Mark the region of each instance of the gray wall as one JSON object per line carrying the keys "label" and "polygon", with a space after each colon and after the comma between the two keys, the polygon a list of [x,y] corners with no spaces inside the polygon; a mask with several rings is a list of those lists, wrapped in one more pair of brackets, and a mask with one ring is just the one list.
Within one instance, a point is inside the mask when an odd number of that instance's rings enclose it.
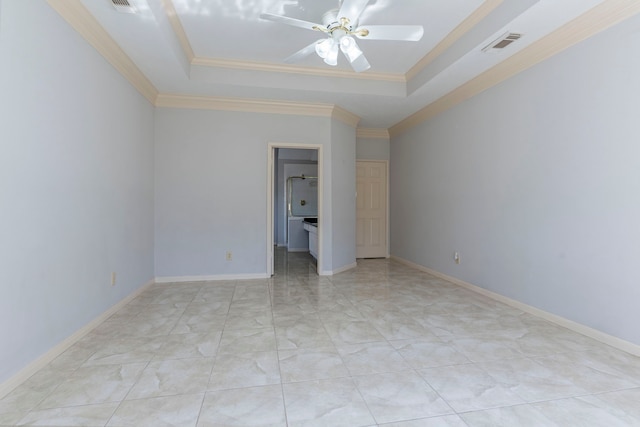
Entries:
{"label": "gray wall", "polygon": [[335,271],[348,266],[354,265],[356,261],[356,178],[355,163],[356,129],[334,120],[331,135],[331,153],[326,158],[330,158],[332,199],[331,198],[332,226],[332,251],[331,255],[332,263],[331,270]]}
{"label": "gray wall", "polygon": [[[637,267],[640,256],[640,122],[637,115],[640,110],[640,39],[638,32],[640,17],[636,17],[576,46],[391,140],[391,246],[392,254],[640,345],[640,274]],[[453,261],[453,251],[460,251],[462,263],[457,266]]]}
{"label": "gray wall", "polygon": [[390,156],[390,142],[388,138],[357,138],[356,149],[356,160],[389,160]]}
{"label": "gray wall", "polygon": [[[153,107],[50,7],[43,1],[3,1],[0,35],[0,346],[0,383],[8,378],[153,278]],[[111,271],[117,272],[117,285],[111,287]]]}
{"label": "gray wall", "polygon": [[[156,277],[241,276],[264,276],[266,272],[266,247],[267,165],[268,143],[320,144],[325,149],[324,178],[330,181],[332,172],[339,176],[355,176],[355,129],[327,118],[219,111],[167,109],[162,108],[156,111],[156,134],[155,253]],[[333,222],[341,229],[347,227],[350,204],[344,204],[342,189],[325,184],[323,198],[325,202],[320,216],[330,224],[334,215],[337,220]],[[321,271],[330,273],[336,264],[339,268],[353,261],[332,243],[331,226],[327,226],[321,231],[324,241]],[[339,131],[340,142],[344,143],[345,135],[352,140],[344,146],[350,146],[353,153],[344,158],[335,159],[331,158],[333,129],[343,127],[351,130]],[[233,261],[225,261],[226,250],[233,251]],[[335,211],[331,210],[331,201],[335,196],[337,203]],[[345,150],[339,147],[335,153],[341,153]],[[355,207],[352,213],[355,222]],[[342,244],[342,238],[335,243]],[[355,247],[355,240],[349,243]]]}

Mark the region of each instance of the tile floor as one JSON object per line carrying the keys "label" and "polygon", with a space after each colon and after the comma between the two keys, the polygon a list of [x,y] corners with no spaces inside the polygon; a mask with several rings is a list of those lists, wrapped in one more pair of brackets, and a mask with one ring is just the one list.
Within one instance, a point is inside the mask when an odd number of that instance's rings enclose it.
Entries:
{"label": "tile floor", "polygon": [[307,255],[278,252],[277,274],[270,280],[214,282],[156,285],[145,292],[0,401],[0,425],[129,426],[635,426],[640,426],[640,359],[418,271],[388,260],[360,260],[356,269],[328,278],[317,277]]}

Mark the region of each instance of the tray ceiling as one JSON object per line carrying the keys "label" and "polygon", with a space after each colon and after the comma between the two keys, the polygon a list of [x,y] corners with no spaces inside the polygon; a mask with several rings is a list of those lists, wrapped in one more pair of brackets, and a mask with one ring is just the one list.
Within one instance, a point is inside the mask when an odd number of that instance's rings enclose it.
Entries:
{"label": "tray ceiling", "polygon": [[[322,37],[321,33],[262,20],[258,17],[263,11],[320,23],[323,13],[338,6],[338,0],[129,0],[139,11],[134,14],[119,13],[108,0],[47,0],[69,21],[74,9],[81,8],[90,15],[131,60],[160,95],[175,95],[217,99],[231,99],[335,105],[361,118],[359,127],[386,129],[421,114],[448,96],[482,77],[486,80],[493,70],[499,70],[519,55],[518,63],[529,62],[528,67],[544,59],[545,44],[552,46],[548,51],[561,50],[639,11],[638,1],[625,0],[372,0],[360,19],[361,25],[398,24],[422,25],[426,31],[420,42],[399,42],[364,40],[358,42],[372,66],[370,71],[355,74],[342,57],[336,67],[327,66],[314,53],[295,65],[283,64],[283,59]],[[521,33],[522,38],[501,51],[486,53],[481,49],[506,32]],[[483,89],[479,87],[469,91],[469,95]],[[503,79],[510,74],[502,69]],[[516,72],[523,66],[513,66]]]}

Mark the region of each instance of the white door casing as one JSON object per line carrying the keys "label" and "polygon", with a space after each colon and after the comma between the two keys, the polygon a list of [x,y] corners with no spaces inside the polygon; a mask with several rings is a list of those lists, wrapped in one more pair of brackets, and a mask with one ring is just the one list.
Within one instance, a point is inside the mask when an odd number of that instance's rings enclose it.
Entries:
{"label": "white door casing", "polygon": [[[266,216],[267,220],[266,253],[266,267],[267,275],[270,276],[274,274],[274,225],[273,221],[274,213],[274,200],[275,190],[274,186],[275,152],[275,148],[281,148],[313,150],[317,150],[318,154],[318,226],[319,231],[323,229],[323,190],[324,186],[323,179],[324,173],[323,164],[324,166],[322,145],[312,144],[280,143],[268,143],[267,164],[267,203]],[[318,274],[323,276],[325,270],[322,257],[324,240],[321,233],[318,234],[318,254],[317,258]]]}

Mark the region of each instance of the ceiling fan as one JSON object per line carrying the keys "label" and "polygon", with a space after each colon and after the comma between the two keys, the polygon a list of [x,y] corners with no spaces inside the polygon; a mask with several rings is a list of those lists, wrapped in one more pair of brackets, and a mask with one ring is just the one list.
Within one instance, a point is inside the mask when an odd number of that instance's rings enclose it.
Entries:
{"label": "ceiling fan", "polygon": [[354,36],[360,39],[404,41],[417,41],[422,38],[424,31],[423,27],[419,25],[381,25],[359,26],[359,18],[371,0],[342,0],[340,8],[330,10],[322,16],[322,24],[314,23],[285,16],[266,13],[259,15],[263,19],[298,27],[323,32],[326,36],[305,47],[284,60],[285,63],[294,63],[311,54],[315,51],[328,65],[336,66],[340,49],[356,72],[362,72],[368,70],[371,66],[356,42]]}

